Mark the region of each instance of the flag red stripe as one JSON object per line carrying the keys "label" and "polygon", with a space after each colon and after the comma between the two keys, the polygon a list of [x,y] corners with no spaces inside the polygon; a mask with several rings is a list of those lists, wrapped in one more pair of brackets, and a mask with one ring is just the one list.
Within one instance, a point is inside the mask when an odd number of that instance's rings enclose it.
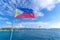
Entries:
{"label": "flag red stripe", "polygon": [[15,17],[16,18],[35,18],[35,17],[34,13],[27,12],[23,12],[23,13]]}

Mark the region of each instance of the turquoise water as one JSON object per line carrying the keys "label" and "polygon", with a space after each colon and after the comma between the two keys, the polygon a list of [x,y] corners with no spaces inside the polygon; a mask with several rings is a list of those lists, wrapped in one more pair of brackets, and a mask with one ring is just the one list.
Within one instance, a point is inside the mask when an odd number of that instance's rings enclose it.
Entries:
{"label": "turquoise water", "polygon": [[58,29],[49,29],[47,30],[41,29],[37,30],[24,30],[14,31],[13,34],[12,40],[60,40],[60,29],[56,30]]}
{"label": "turquoise water", "polygon": [[[12,39],[11,40],[60,40],[60,29],[56,30],[58,29],[47,29],[49,30],[44,29],[41,29],[37,30],[14,30],[12,35]],[[10,40],[11,33],[11,31],[0,31],[0,40]]]}
{"label": "turquoise water", "polygon": [[10,40],[11,31],[0,31],[0,40]]}

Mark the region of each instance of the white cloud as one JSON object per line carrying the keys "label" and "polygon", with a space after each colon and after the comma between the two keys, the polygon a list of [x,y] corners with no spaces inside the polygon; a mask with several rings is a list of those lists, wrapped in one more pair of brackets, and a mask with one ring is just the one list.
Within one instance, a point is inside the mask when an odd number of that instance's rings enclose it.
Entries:
{"label": "white cloud", "polygon": [[16,25],[14,23],[14,28],[26,28],[21,24],[20,23]]}
{"label": "white cloud", "polygon": [[51,23],[53,22],[48,22],[47,24],[43,24],[41,28],[48,28],[46,29],[53,28],[60,28],[60,22],[55,22]]}
{"label": "white cloud", "polygon": [[[38,12],[39,10],[41,10],[45,8],[50,11],[53,10],[55,8],[55,6],[57,3],[60,3],[60,0],[33,0],[32,1],[30,0],[28,2],[26,0],[22,1],[21,0],[17,0],[17,3],[16,0],[11,0],[11,1],[9,1],[9,4],[8,3],[5,3],[3,2],[4,5],[3,8],[8,7],[9,8],[9,11],[7,11],[9,15],[12,15],[12,13],[14,13],[14,12],[11,12],[14,11],[15,8],[15,6],[13,5],[14,4],[16,5],[19,4],[18,6],[21,6],[22,5],[22,7],[27,7],[27,8],[31,8],[34,9],[34,11],[37,11],[36,13],[37,13],[38,16],[40,15],[41,16],[41,12]],[[44,14],[42,13],[42,17]],[[28,6],[28,5],[30,5]],[[9,11],[11,11],[9,12]],[[40,14],[38,15],[38,14]],[[21,3],[22,2],[22,3]],[[29,3],[30,2],[30,3]]]}
{"label": "white cloud", "polygon": [[0,20],[10,20],[8,18],[0,17]]}
{"label": "white cloud", "polygon": [[[40,8],[41,9],[45,8],[49,10],[49,11],[53,9],[54,7],[55,9],[55,5],[58,3],[60,3],[60,0],[33,0],[33,4],[35,8],[36,10],[36,8],[39,9]],[[36,2],[37,2],[37,3],[36,4]]]}
{"label": "white cloud", "polygon": [[[47,9],[48,11],[52,11],[56,6],[57,3],[60,3],[60,0],[30,0],[28,2],[25,0],[24,1],[18,0],[18,2],[20,4],[20,6],[25,7],[25,8],[30,8],[33,9],[37,16],[37,17],[40,16],[42,17],[44,16],[44,13],[40,12],[40,10],[44,9],[44,8]],[[30,1],[30,3],[29,2]],[[23,2],[21,3],[21,2]],[[21,2],[20,1],[21,1]],[[19,6],[19,5],[18,5]],[[35,12],[36,11],[36,12]]]}
{"label": "white cloud", "polygon": [[49,22],[24,22],[17,24],[13,27],[20,28],[43,28],[47,29],[52,28],[60,28],[60,22],[53,22],[55,23]]}
{"label": "white cloud", "polygon": [[44,16],[44,12],[43,14],[40,10],[44,9],[44,8],[48,10],[48,11],[52,11],[56,6],[56,4],[60,3],[60,0],[32,0],[33,3],[30,5],[34,6],[30,8],[34,9],[34,13],[36,10],[36,16],[39,17],[39,16],[42,17]]}
{"label": "white cloud", "polygon": [[[50,11],[53,10],[55,8],[55,6],[57,3],[60,3],[60,0],[30,0],[28,2],[26,0],[22,1],[21,0],[17,0],[17,3],[16,0],[11,0],[11,1],[9,1],[9,4],[8,3],[2,2],[4,4],[2,8],[5,8],[7,6],[9,8],[9,11],[7,11],[8,12],[8,15],[12,15],[14,12],[11,12],[14,11],[15,7],[13,4],[17,5],[17,4],[19,4],[18,6],[21,6],[22,5],[22,7],[27,7],[27,8],[31,8],[34,9],[34,11],[37,11],[37,14],[38,16],[40,15],[41,16],[41,14],[40,14],[41,12],[38,12],[40,10],[44,9],[45,8]],[[45,15],[42,13],[42,16]],[[29,2],[31,2],[29,3]],[[22,2],[22,3],[21,3]],[[39,14],[39,15],[38,14]]]}
{"label": "white cloud", "polygon": [[13,26],[12,22],[8,21],[2,21],[2,23],[0,23],[0,28],[12,28]]}
{"label": "white cloud", "polygon": [[14,27],[19,28],[41,28],[41,27],[46,25],[48,23],[42,22],[24,22],[20,23],[14,26]]}
{"label": "white cloud", "polygon": [[50,5],[52,6],[48,6],[47,8],[49,11],[53,10],[54,7],[55,9],[55,5]]}
{"label": "white cloud", "polygon": [[15,4],[16,2],[16,0],[11,0],[11,2]]}
{"label": "white cloud", "polygon": [[60,28],[60,22],[55,22],[50,24],[49,23],[49,28]]}
{"label": "white cloud", "polygon": [[13,26],[12,22],[9,21],[5,21],[4,25],[5,23],[5,26],[3,27],[8,28],[12,28]]}
{"label": "white cloud", "polygon": [[0,15],[4,15],[3,12],[0,11]]}
{"label": "white cloud", "polygon": [[6,24],[13,24],[9,21],[7,21]]}
{"label": "white cloud", "polygon": [[43,13],[38,11],[34,11],[34,12],[36,16],[36,17],[40,17],[38,16],[42,17],[45,15]]}
{"label": "white cloud", "polygon": [[0,17],[0,20],[4,18]]}
{"label": "white cloud", "polygon": [[[33,2],[35,5],[35,6],[44,8],[48,6],[49,5],[53,4],[54,0],[33,0]],[[36,2],[37,2],[37,3],[36,4]]]}
{"label": "white cloud", "polygon": [[3,4],[6,5],[5,8],[8,7],[6,8],[9,9],[4,11],[8,14],[6,15],[12,16],[13,16],[13,15],[15,12],[15,6],[11,4],[13,3],[11,1],[8,5],[8,3]]}
{"label": "white cloud", "polygon": [[60,0],[57,0],[54,2],[59,3],[60,3]]}
{"label": "white cloud", "polygon": [[[5,2],[3,0],[1,1],[2,3],[1,3],[2,6],[0,7],[0,9],[2,9],[0,10],[1,12],[0,14],[2,15],[2,12],[3,12],[4,16],[6,12],[6,15],[13,16],[13,15],[15,12],[14,12],[16,8],[16,6],[12,4],[14,4],[14,2],[12,2],[17,0],[13,0],[13,1],[11,0],[10,1],[7,1],[7,3]],[[7,9],[7,10],[6,10]],[[2,11],[1,10],[2,10]]]}

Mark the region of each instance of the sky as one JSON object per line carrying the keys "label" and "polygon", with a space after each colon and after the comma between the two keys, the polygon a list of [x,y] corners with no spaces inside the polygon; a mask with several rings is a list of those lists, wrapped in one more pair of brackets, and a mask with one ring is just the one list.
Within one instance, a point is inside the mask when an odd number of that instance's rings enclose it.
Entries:
{"label": "sky", "polygon": [[[27,0],[29,1],[25,0],[21,1],[23,0],[1,0],[0,3],[0,28],[8,28],[12,27],[17,28],[60,28],[60,0]],[[15,12],[17,8],[17,7],[28,8],[33,9],[34,12],[36,17],[34,18],[29,19],[31,18],[26,19],[28,18],[23,18],[15,19],[14,16]]]}

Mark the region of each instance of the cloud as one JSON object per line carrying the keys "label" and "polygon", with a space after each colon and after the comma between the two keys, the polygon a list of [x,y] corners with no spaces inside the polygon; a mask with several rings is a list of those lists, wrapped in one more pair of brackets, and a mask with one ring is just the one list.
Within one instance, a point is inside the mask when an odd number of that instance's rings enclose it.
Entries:
{"label": "cloud", "polygon": [[53,22],[55,23],[51,23],[49,24],[49,28],[60,28],[60,22]]}
{"label": "cloud", "polygon": [[48,11],[54,10],[52,9],[55,8],[55,5],[52,5],[47,7]]}
{"label": "cloud", "polygon": [[[60,0],[28,0],[28,1],[27,0],[23,0],[23,1],[22,0],[10,0],[10,1],[8,1],[8,3],[6,3],[2,1],[2,3],[1,3],[3,6],[2,7],[3,10],[4,10],[4,8],[8,7],[8,11],[7,11],[8,15],[10,15],[10,16],[13,15],[14,12],[16,8],[16,6],[25,7],[25,8],[30,8],[33,9],[34,11],[38,11],[36,12],[37,14],[36,15],[38,15],[38,16],[43,16],[45,14],[41,12],[39,12],[39,10],[41,10],[45,8],[49,11],[50,11],[54,9],[57,3],[60,3]],[[43,14],[41,15],[41,13]],[[16,1],[18,1],[16,2]],[[19,4],[17,5],[17,4]],[[9,3],[9,4],[8,4]],[[16,5],[16,6],[15,5]],[[1,14],[1,13],[0,13]],[[39,14],[39,15],[38,14]]]}
{"label": "cloud", "polygon": [[60,22],[53,22],[55,23],[49,22],[21,22],[23,23],[19,23],[13,26],[16,28],[43,28],[47,29],[54,28],[60,28]]}
{"label": "cloud", "polygon": [[[45,8],[50,11],[51,10],[56,7],[54,6],[58,3],[60,3],[60,0],[33,0],[33,6],[36,8],[34,9],[38,8],[36,9],[41,9]],[[37,2],[37,3],[36,4],[36,2]]]}
{"label": "cloud", "polygon": [[[5,11],[9,14],[8,15],[12,16],[10,15],[14,15],[12,14],[16,12],[14,12],[15,10],[17,5],[18,6],[28,8],[30,8],[34,10],[34,12],[37,11],[36,14],[36,15],[40,16],[42,16],[43,18],[44,15],[45,14],[39,11],[45,8],[49,11],[53,10],[58,2],[59,4],[60,2],[60,0],[27,0],[29,1],[25,0],[21,1],[23,0],[11,0],[7,3],[6,3],[2,1],[3,6],[2,7],[3,10],[4,8],[8,7],[8,11]],[[17,2],[16,3],[16,1],[17,1]],[[8,3],[9,3],[9,4],[8,5]],[[42,13],[42,14],[41,15],[41,13]],[[38,15],[38,14],[39,14],[40,15]],[[16,6],[15,6],[15,5],[16,5]]]}
{"label": "cloud", "polygon": [[[33,0],[33,2],[35,5],[35,6],[43,8],[47,7],[49,5],[53,4],[54,0]],[[37,2],[37,3],[36,4],[36,2]]]}
{"label": "cloud", "polygon": [[34,11],[36,17],[40,17],[38,16],[42,17],[45,15],[43,13],[38,11]]}
{"label": "cloud", "polygon": [[0,15],[4,15],[3,12],[0,11]]}
{"label": "cloud", "polygon": [[0,24],[0,28],[12,28],[13,26],[12,22],[8,21],[1,21]]}
{"label": "cloud", "polygon": [[0,17],[0,20],[10,20],[8,18]]}
{"label": "cloud", "polygon": [[[1,5],[0,9],[1,13],[0,13],[2,16],[2,11],[4,15],[13,16],[14,12],[15,14],[16,5],[15,7],[16,3],[14,6],[14,2],[11,1],[13,0],[8,1],[4,0],[1,1]],[[17,0],[15,0],[15,1],[16,1]],[[5,13],[6,13],[6,14],[5,15]]]}
{"label": "cloud", "polygon": [[44,12],[43,14],[40,10],[44,9],[44,8],[48,10],[48,11],[52,11],[56,6],[56,4],[60,3],[60,0],[32,0],[33,4],[32,2],[33,7],[32,10],[33,8],[35,12],[36,10],[36,15],[39,15],[36,17],[40,17],[38,16],[43,17],[44,16]]}
{"label": "cloud", "polygon": [[9,21],[7,21],[6,24],[13,24]]}
{"label": "cloud", "polygon": [[4,28],[8,27],[6,28],[12,28],[13,26],[12,22],[8,21],[6,21],[5,24],[6,27]]}
{"label": "cloud", "polygon": [[40,11],[40,10],[44,9],[44,8],[48,10],[48,11],[52,11],[56,6],[56,4],[60,3],[60,0],[27,0],[29,1],[25,0],[21,1],[23,0],[17,0],[17,2],[18,6],[17,4],[18,8],[20,5],[20,7],[29,8],[33,9],[36,14],[37,17],[40,17],[38,16],[43,17],[44,15],[45,14]]}
{"label": "cloud", "polygon": [[11,0],[12,3],[16,4],[16,0]]}
{"label": "cloud", "polygon": [[20,28],[41,28],[41,27],[46,25],[48,23],[42,22],[21,22],[23,23],[19,23],[13,27]]}

